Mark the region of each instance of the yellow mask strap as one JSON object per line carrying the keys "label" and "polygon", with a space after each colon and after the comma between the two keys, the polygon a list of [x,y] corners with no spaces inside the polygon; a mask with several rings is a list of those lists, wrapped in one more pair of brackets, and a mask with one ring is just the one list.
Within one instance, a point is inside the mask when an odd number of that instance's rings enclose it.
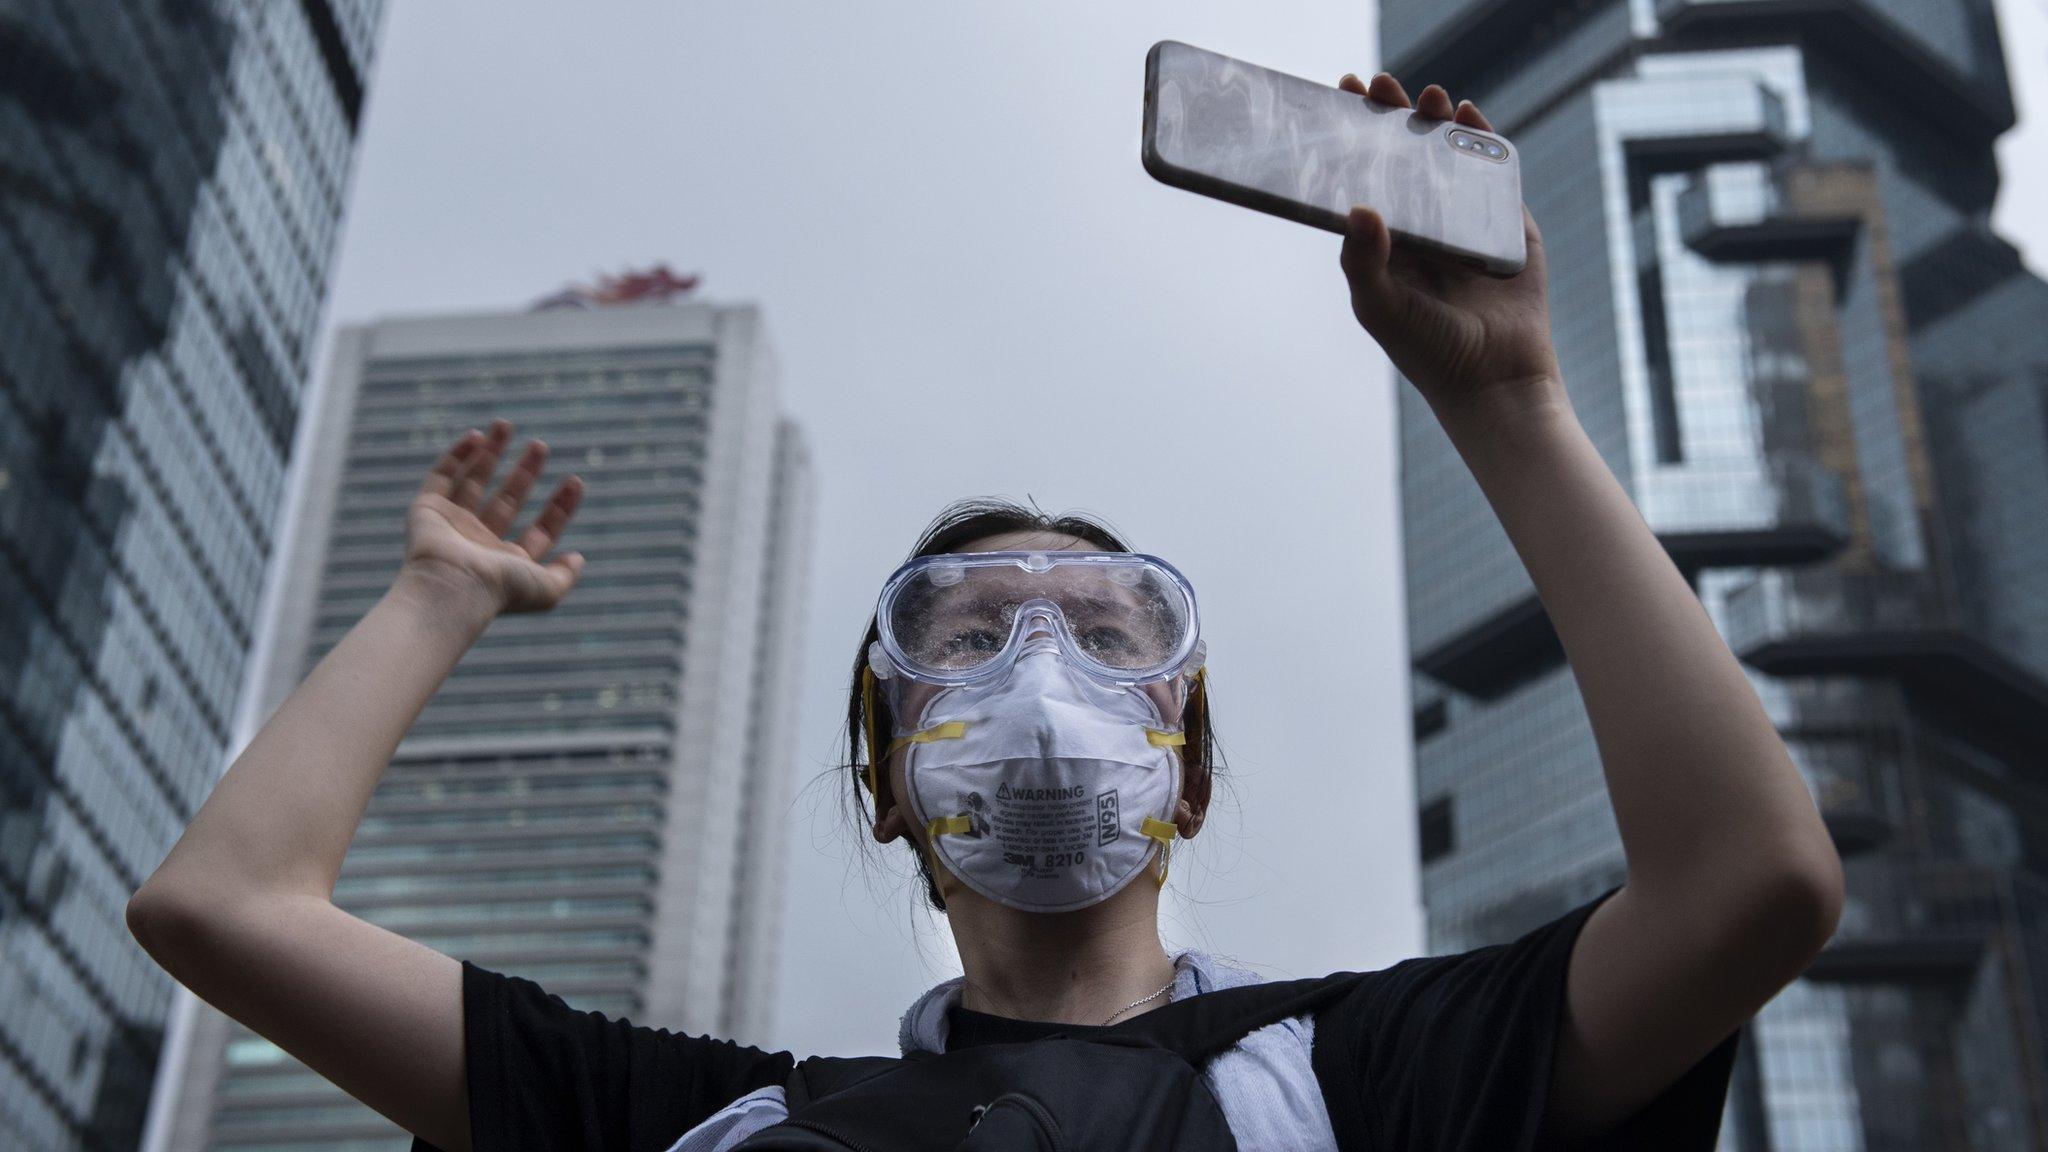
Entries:
{"label": "yellow mask strap", "polygon": [[[1176,825],[1147,816],[1141,824],[1141,834],[1158,842],[1161,847],[1160,865],[1156,875],[1157,882],[1163,887],[1167,876],[1172,845],[1178,834]],[[1147,743],[1155,747],[1184,747],[1188,741],[1184,731],[1168,731],[1146,728]],[[1198,683],[1202,672],[1198,670],[1195,677]]]}
{"label": "yellow mask strap", "polygon": [[1172,846],[1178,834],[1177,828],[1174,824],[1147,816],[1142,821],[1140,831],[1142,835],[1158,842],[1161,848],[1160,863],[1156,875],[1157,884],[1163,887],[1167,878]]}
{"label": "yellow mask strap", "polygon": [[884,759],[907,745],[929,743],[939,740],[964,738],[967,726],[965,721],[954,720],[942,723],[926,729],[915,732],[892,741],[884,755]]}

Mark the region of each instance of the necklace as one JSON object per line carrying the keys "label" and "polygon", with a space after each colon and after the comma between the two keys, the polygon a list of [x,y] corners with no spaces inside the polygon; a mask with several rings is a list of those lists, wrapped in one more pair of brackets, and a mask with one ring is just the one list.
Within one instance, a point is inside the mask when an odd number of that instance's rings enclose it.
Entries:
{"label": "necklace", "polygon": [[1174,977],[1170,977],[1168,981],[1153,993],[1127,1005],[1102,1022],[1101,1026],[1105,1027],[1114,1022],[1130,1010],[1157,998],[1170,990],[1177,979],[1177,971]]}
{"label": "necklace", "polygon": [[1113,1013],[1097,1027],[1105,1027],[1113,1023],[1136,1007],[1156,999],[1171,990],[1178,978],[1178,971],[1175,975],[1154,992],[1134,1001]]}

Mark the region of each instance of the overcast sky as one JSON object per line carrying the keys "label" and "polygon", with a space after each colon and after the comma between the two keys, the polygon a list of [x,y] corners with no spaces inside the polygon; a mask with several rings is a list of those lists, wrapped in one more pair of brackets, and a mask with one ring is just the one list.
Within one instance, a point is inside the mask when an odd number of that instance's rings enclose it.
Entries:
{"label": "overcast sky", "polygon": [[[1175,866],[1164,932],[1280,977],[1381,966],[1420,951],[1390,384],[1383,359],[1348,314],[1333,236],[1165,188],[1142,173],[1137,155],[1143,53],[1158,38],[1176,38],[1326,82],[1377,62],[1374,9],[1366,2],[956,4],[732,2],[588,5],[474,0],[390,5],[369,103],[329,321],[523,305],[571,280],[661,260],[703,276],[709,299],[759,302],[783,366],[783,404],[802,424],[815,456],[819,498],[802,692],[786,706],[802,733],[780,998],[770,1034],[733,1039],[813,1053],[893,1052],[896,1016],[922,988],[957,971],[945,932],[919,913],[901,849],[868,855],[841,824],[839,783],[815,783],[835,754],[847,669],[877,589],[932,513],[955,496],[997,494],[1096,512],[1188,573],[1203,601],[1218,725],[1231,759],[1234,795]],[[2048,202],[2047,134],[2030,125],[2003,142],[2007,181],[1998,221],[2041,268],[2048,225],[2011,207]],[[2045,0],[2007,0],[2008,49],[2025,102],[2048,108]]]}

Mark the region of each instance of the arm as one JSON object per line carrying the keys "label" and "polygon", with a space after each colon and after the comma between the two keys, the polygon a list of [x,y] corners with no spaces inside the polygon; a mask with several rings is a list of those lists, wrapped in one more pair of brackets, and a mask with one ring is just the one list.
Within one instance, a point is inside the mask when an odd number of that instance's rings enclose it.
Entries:
{"label": "arm", "polygon": [[128,924],[145,950],[186,987],[400,1125],[448,1152],[469,1149],[460,966],[455,960],[342,912],[329,900],[346,851],[386,764],[422,708],[496,613],[547,609],[573,586],[583,563],[576,553],[540,564],[573,512],[582,488],[574,476],[564,483],[517,545],[501,539],[542,467],[546,448],[535,440],[488,505],[481,494],[512,431],[498,420],[487,437],[473,431],[449,449],[430,471],[408,514],[406,561],[391,589],[317,666],[237,758],[166,859],[128,904]]}
{"label": "arm", "polygon": [[[1648,1103],[1802,971],[1835,929],[1842,899],[1842,867],[1806,786],[1752,688],[1697,599],[1596,451],[1570,408],[1549,338],[1543,244],[1528,219],[1529,266],[1505,281],[1393,250],[1383,221],[1368,209],[1354,209],[1342,256],[1356,314],[1427,401],[1505,527],[1561,640],[1590,718],[1627,860],[1627,882],[1589,918],[1573,950],[1545,1125],[1562,1136],[1586,1136],[1608,1130]],[[1432,85],[1423,92],[1420,112],[1488,130],[1484,116]],[[1370,88],[1347,76],[1343,88],[1406,107],[1409,98],[1383,73]]]}

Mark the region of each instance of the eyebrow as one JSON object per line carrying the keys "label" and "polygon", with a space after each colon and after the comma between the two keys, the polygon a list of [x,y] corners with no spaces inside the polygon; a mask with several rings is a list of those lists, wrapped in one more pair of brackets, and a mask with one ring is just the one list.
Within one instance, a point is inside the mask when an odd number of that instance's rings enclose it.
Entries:
{"label": "eyebrow", "polygon": [[[930,611],[945,612],[967,609],[978,610],[1001,606],[1009,601],[992,593],[991,589],[958,587],[936,590],[929,603]],[[1021,599],[1014,601],[1021,603]]]}
{"label": "eyebrow", "polygon": [[[1031,597],[1005,597],[990,589],[963,589],[950,588],[936,591],[927,609],[935,614],[966,611],[980,612],[1020,602]],[[1113,613],[1148,612],[1157,607],[1146,598],[1136,597],[1128,601],[1093,595],[1046,597],[1077,612]]]}
{"label": "eyebrow", "polygon": [[1059,602],[1098,611],[1119,611],[1144,608],[1142,603],[1126,603],[1099,596],[1082,596],[1071,598],[1064,598]]}

